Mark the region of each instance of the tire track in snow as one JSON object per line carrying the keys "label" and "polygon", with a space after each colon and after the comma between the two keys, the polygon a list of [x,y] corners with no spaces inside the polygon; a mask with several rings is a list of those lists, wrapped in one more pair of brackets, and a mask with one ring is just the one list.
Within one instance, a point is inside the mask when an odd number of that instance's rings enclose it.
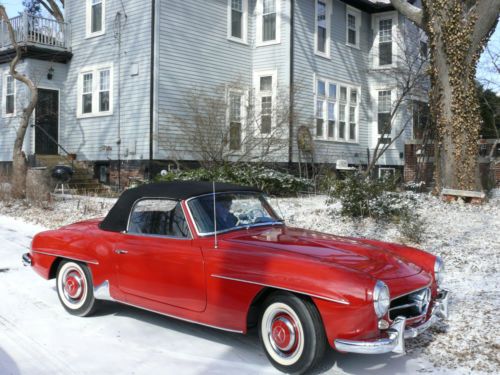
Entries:
{"label": "tire track in snow", "polygon": [[59,375],[65,375],[76,374],[76,372],[70,367],[68,363],[54,353],[44,348],[43,345],[23,333],[18,327],[0,314],[0,342],[3,350],[10,354],[25,367],[29,367],[36,370],[36,374]]}

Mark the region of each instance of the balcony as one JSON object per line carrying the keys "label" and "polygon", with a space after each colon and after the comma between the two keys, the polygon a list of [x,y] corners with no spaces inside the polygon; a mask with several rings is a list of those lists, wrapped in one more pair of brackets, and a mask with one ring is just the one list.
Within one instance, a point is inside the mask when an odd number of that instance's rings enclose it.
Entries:
{"label": "balcony", "polygon": [[[55,20],[24,13],[16,17],[10,19],[16,38],[17,44],[22,48],[24,57],[31,57],[46,60],[65,62],[71,58],[70,37],[70,25],[64,22],[62,23]],[[3,20],[0,23],[0,63],[6,62],[10,61],[15,53],[14,47],[11,41],[7,25]]]}

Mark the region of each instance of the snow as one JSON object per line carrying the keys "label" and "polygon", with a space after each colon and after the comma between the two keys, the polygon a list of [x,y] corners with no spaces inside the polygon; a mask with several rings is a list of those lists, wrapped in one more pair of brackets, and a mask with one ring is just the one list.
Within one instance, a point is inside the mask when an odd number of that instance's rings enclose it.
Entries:
{"label": "snow", "polygon": [[[60,304],[55,289],[54,281],[45,281],[30,269],[22,267],[19,257],[28,249],[32,236],[37,232],[86,218],[103,216],[113,204],[113,199],[77,197],[43,206],[16,201],[0,202],[0,302],[0,374],[155,374],[173,373],[184,374],[267,374],[278,373],[269,363],[260,346],[255,330],[244,336],[187,323],[123,305],[108,303],[92,318],[78,318],[67,314]],[[457,203],[447,204],[429,195],[417,195],[418,209],[426,224],[423,242],[417,246],[443,257],[446,265],[446,287],[452,291],[449,321],[439,325],[413,340],[407,340],[407,356],[391,354],[370,356],[338,353],[330,349],[316,373],[341,374],[402,374],[406,373],[465,374],[500,373],[500,331],[498,327],[500,306],[499,270],[500,246],[500,190],[496,190],[488,204],[477,206]],[[324,195],[298,198],[273,199],[272,203],[290,225],[303,227],[343,235],[367,237],[402,243],[397,226],[368,219],[356,221],[348,220],[339,216],[340,203],[327,204]]]}

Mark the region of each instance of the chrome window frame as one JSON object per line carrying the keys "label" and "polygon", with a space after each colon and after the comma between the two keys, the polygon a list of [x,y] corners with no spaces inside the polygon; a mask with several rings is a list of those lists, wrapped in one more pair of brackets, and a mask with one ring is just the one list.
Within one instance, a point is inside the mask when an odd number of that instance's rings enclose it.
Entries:
{"label": "chrome window frame", "polygon": [[[172,239],[179,240],[192,240],[194,237],[190,227],[189,222],[181,200],[174,199],[162,197],[143,197],[136,200],[132,206],[128,216],[127,222],[127,226],[126,230],[121,233],[131,235],[137,236]],[[145,200],[159,200],[176,202],[180,205],[181,209],[186,221],[186,223],[189,233],[188,237],[180,237],[172,236],[157,234],[153,234],[133,233],[129,232],[130,222],[132,213],[136,207],[137,204]]]}
{"label": "chrome window frame", "polygon": [[[272,222],[253,224],[243,226],[235,227],[229,229],[221,230],[210,232],[201,232],[198,227],[190,208],[189,203],[192,200],[207,196],[213,196],[214,193],[209,193],[189,198],[185,200],[186,204],[187,211],[188,211],[192,222],[195,228],[196,233],[198,237],[204,237],[225,233],[236,230],[245,229],[256,227],[275,225],[284,225],[284,220],[278,215],[270,204],[266,201],[274,214],[278,217],[280,221],[276,222]],[[265,195],[263,192],[249,191],[226,191],[224,192],[216,192],[215,191],[215,195],[224,194],[250,194]]]}

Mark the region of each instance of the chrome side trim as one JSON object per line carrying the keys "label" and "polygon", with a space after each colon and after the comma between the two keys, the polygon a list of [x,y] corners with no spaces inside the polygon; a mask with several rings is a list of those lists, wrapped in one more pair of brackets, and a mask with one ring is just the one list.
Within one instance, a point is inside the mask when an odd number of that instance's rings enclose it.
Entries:
{"label": "chrome side trim", "polygon": [[379,354],[391,352],[400,353],[405,353],[405,339],[414,338],[426,330],[438,321],[447,319],[448,315],[448,310],[449,292],[443,289],[434,303],[430,318],[426,322],[414,327],[406,327],[406,318],[400,316],[395,319],[393,323],[387,331],[388,337],[382,339],[362,341],[342,339],[334,339],[334,345],[338,351],[365,354]]}
{"label": "chrome side trim", "polygon": [[115,301],[115,300],[110,294],[109,285],[109,281],[105,280],[103,283],[98,286],[94,287],[93,290],[94,298],[100,300]]}
{"label": "chrome side trim", "polygon": [[85,263],[93,264],[97,265],[99,264],[98,261],[84,260],[80,258],[72,257],[65,256],[58,254],[49,253],[36,250],[33,250],[34,253],[36,253],[50,256],[64,258],[64,259],[73,260]]}
{"label": "chrome side trim", "polygon": [[323,296],[313,294],[297,290],[282,287],[268,284],[260,283],[252,281],[235,278],[215,274],[211,274],[211,277],[216,278],[239,282],[257,285],[261,286],[270,287],[295,293],[303,294],[312,297],[329,301],[346,305],[351,304],[347,301],[343,300],[339,300]]}
{"label": "chrome side trim", "polygon": [[24,253],[22,256],[22,261],[24,266],[31,266],[32,264],[32,259],[29,253]]}
{"label": "chrome side trim", "polygon": [[113,300],[119,303],[147,311],[161,315],[179,320],[190,323],[192,323],[229,332],[244,334],[244,331],[239,330],[235,330],[222,327],[208,324],[199,322],[197,321],[179,317],[175,315],[165,313],[150,309],[119,300]]}

